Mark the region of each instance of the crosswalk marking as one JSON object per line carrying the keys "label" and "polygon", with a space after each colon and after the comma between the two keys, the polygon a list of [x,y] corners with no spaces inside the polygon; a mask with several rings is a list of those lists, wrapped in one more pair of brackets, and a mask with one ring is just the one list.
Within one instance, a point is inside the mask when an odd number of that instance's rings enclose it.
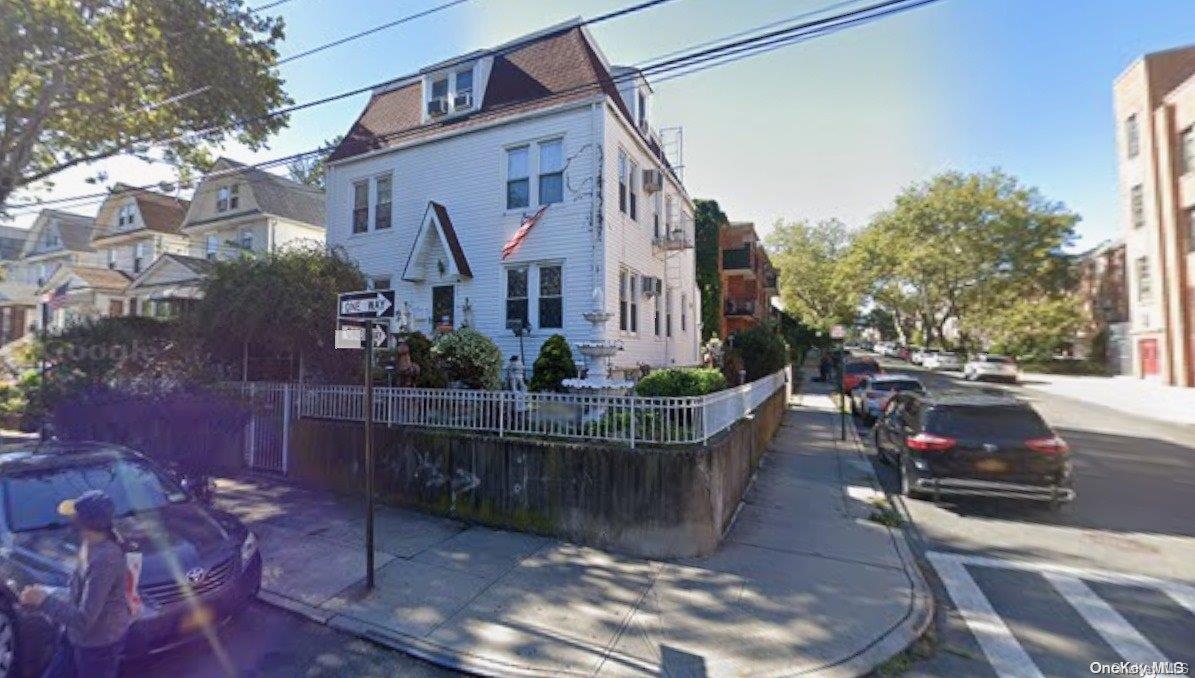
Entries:
{"label": "crosswalk marking", "polygon": [[999,677],[1042,676],[1040,671],[1000,617],[968,571],[967,565],[1030,572],[1043,576],[1095,631],[1126,661],[1144,663],[1167,661],[1161,652],[1110,605],[1096,594],[1085,582],[1096,582],[1160,590],[1195,616],[1195,587],[1183,583],[1146,576],[1085,569],[1049,563],[995,559],[989,557],[943,552],[926,552],[927,556],[947,591],[996,673]]}
{"label": "crosswalk marking", "polygon": [[951,597],[998,676],[1025,676],[1029,678],[1036,678],[1043,675],[990,604],[961,561],[950,554],[931,552],[927,555]]}
{"label": "crosswalk marking", "polygon": [[1157,661],[1167,661],[1166,657],[1119,613],[1079,578],[1047,571],[1043,575],[1076,610],[1109,644],[1118,653],[1127,661],[1145,664]]}

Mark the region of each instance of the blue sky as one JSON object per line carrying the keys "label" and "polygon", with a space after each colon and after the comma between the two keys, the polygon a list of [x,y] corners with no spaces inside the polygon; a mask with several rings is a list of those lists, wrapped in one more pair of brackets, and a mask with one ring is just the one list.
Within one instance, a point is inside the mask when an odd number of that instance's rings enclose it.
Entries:
{"label": "blue sky", "polygon": [[[947,169],[982,170],[1000,166],[1082,214],[1082,247],[1119,234],[1111,105],[1111,80],[1138,55],[1195,41],[1195,3],[1191,0],[945,0],[908,13],[659,85],[655,105],[656,124],[684,126],[686,181],[693,196],[717,198],[732,220],[754,220],[765,232],[776,219],[839,218],[856,227],[888,204],[900,187]],[[490,46],[572,16],[593,16],[627,4],[632,0],[472,0],[444,11],[282,67],[292,98],[303,101],[408,73],[435,61],[481,47]],[[634,63],[702,41],[831,5],[834,0],[678,0],[594,27],[594,35],[614,63]],[[294,0],[278,8],[288,26],[284,55],[439,4],[441,0]],[[308,149],[347,129],[366,100],[365,95],[295,114],[269,150],[254,154],[231,148],[228,154],[250,162]],[[111,178],[142,184],[165,176],[169,169],[124,158],[105,165]],[[58,177],[57,196],[92,191],[78,171]]]}

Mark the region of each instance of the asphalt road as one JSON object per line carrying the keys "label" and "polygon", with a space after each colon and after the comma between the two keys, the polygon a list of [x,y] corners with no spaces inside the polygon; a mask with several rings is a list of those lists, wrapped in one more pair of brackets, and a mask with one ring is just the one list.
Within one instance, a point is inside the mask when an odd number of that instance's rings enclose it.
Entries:
{"label": "asphalt road", "polygon": [[122,666],[122,677],[162,676],[172,678],[255,678],[342,677],[365,678],[401,676],[437,678],[456,674],[348,635],[258,602],[254,602],[219,630],[219,650],[202,640],[151,659]]}
{"label": "asphalt road", "polygon": [[[956,373],[928,373],[908,364],[884,360],[886,370],[916,373],[930,389],[999,389],[1030,401],[1072,448],[1077,499],[1057,513],[1036,504],[997,499],[962,498],[940,502],[898,499],[925,573],[936,590],[939,606],[932,655],[908,666],[906,676],[1090,676],[1092,662],[1162,659],[1195,664],[1195,587],[1195,522],[1195,428],[1129,416],[1109,407],[1096,406],[1019,387],[969,384]],[[882,481],[894,496],[898,491],[897,475],[872,457]],[[857,423],[859,434],[868,440],[869,428]]]}

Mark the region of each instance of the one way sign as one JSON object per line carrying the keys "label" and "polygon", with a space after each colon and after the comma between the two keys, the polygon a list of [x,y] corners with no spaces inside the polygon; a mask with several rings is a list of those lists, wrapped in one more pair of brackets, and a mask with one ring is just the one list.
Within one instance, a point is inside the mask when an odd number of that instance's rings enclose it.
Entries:
{"label": "one way sign", "polygon": [[338,307],[338,317],[349,319],[389,318],[394,316],[395,310],[395,291],[390,289],[383,290],[367,290],[339,294]]}

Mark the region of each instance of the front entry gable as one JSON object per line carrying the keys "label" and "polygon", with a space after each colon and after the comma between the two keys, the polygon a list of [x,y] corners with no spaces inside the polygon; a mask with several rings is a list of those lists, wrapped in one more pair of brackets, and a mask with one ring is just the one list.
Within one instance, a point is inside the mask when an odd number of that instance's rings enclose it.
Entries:
{"label": "front entry gable", "polygon": [[441,281],[460,281],[472,278],[472,272],[446,208],[436,201],[430,201],[426,210],[406,261],[402,274],[402,279],[411,282],[422,282],[428,279],[434,268]]}

